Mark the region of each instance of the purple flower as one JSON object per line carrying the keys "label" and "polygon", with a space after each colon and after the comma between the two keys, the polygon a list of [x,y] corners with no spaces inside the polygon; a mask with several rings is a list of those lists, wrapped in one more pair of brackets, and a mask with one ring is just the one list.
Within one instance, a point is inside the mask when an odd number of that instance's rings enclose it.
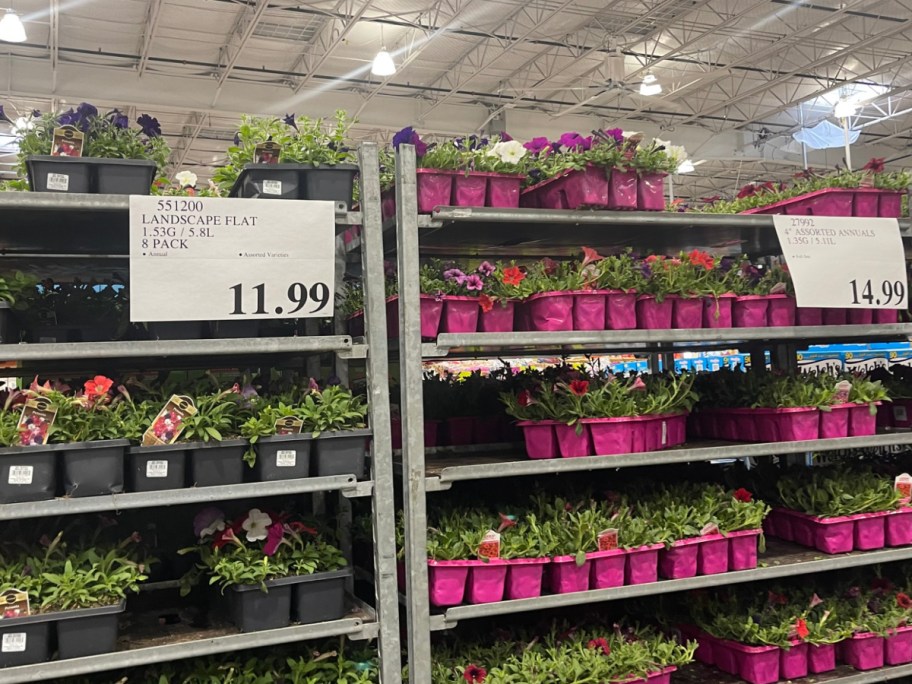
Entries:
{"label": "purple flower", "polygon": [[575,132],[568,132],[561,135],[559,140],[560,144],[570,149],[580,150],[581,151],[590,149],[592,140],[591,137],[584,138]]}
{"label": "purple flower", "polygon": [[466,276],[464,272],[457,268],[454,268],[444,271],[444,280],[449,282],[454,280],[458,285],[462,285],[466,280]]}
{"label": "purple flower", "polygon": [[501,132],[499,135],[501,141],[504,142],[508,142],[513,140],[513,137],[509,135],[509,134],[505,132]]}
{"label": "purple flower", "polygon": [[79,116],[76,111],[71,108],[66,112],[65,112],[58,117],[58,121],[61,126],[74,125],[78,122]]}
{"label": "purple flower", "polygon": [[606,137],[614,139],[615,143],[619,146],[623,144],[624,138],[622,129],[618,128],[604,130],[603,132]]}
{"label": "purple flower", "polygon": [[327,379],[325,383],[327,387],[332,386],[341,386],[342,384],[341,378],[336,375],[332,375]]}
{"label": "purple flower", "polygon": [[109,115],[112,125],[116,127],[116,128],[125,129],[129,127],[129,121],[128,117],[120,112],[119,110],[115,109]]}
{"label": "purple flower", "polygon": [[81,119],[86,120],[97,117],[98,113],[97,108],[89,103],[83,102],[78,106],[76,111]]}
{"label": "purple flower", "polygon": [[296,123],[296,118],[294,113],[290,114],[286,114],[283,120],[285,124],[293,128],[297,131],[299,130]]}
{"label": "purple flower", "polygon": [[652,277],[652,270],[650,265],[644,262],[641,265],[641,271],[644,278],[649,279]]}
{"label": "purple flower", "polygon": [[745,263],[741,268],[742,277],[749,281],[751,283],[756,283],[760,280],[761,276],[760,270],[748,263]]}
{"label": "purple flower", "polygon": [[524,144],[524,148],[530,151],[534,155],[538,155],[550,145],[549,140],[545,137],[536,137]]}
{"label": "purple flower", "polygon": [[465,279],[465,283],[467,290],[481,291],[484,287],[484,283],[481,277],[476,274],[472,274]]}
{"label": "purple flower", "polygon": [[718,267],[720,272],[725,273],[731,270],[734,265],[734,258],[727,256],[721,259]]}
{"label": "purple flower", "polygon": [[137,123],[140,125],[143,134],[150,138],[158,137],[161,136],[161,127],[157,119],[147,114],[143,114],[137,119]]}
{"label": "purple flower", "polygon": [[5,113],[2,105],[0,105],[0,121],[13,123]]}
{"label": "purple flower", "polygon": [[203,532],[219,520],[224,520],[224,513],[219,509],[215,507],[208,507],[203,509],[194,517],[193,524],[194,535],[199,539]]}
{"label": "purple flower", "polygon": [[478,267],[477,271],[481,274],[486,277],[490,276],[495,270],[494,265],[487,261],[483,261]]}
{"label": "purple flower", "polygon": [[235,133],[233,140],[234,146],[240,146],[240,142],[241,144],[239,133]]}
{"label": "purple flower", "polygon": [[412,144],[413,136],[417,135],[413,128],[409,126],[404,128],[393,136],[392,144],[394,148],[398,150],[401,144]]}
{"label": "purple flower", "polygon": [[42,115],[41,114],[40,110],[36,109],[34,109],[31,114],[33,118],[38,118]]}

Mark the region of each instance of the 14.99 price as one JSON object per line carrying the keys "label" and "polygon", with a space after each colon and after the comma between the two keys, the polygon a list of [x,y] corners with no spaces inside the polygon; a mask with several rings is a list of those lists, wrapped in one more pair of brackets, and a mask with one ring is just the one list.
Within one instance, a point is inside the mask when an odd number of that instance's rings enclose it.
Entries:
{"label": "14.99 price", "polygon": [[[330,298],[330,290],[326,283],[316,282],[308,288],[304,283],[296,282],[289,285],[283,297],[279,296],[277,301],[270,299],[269,306],[275,305],[272,310],[278,315],[286,314],[291,315],[296,314],[310,304],[314,307],[306,312],[311,314],[319,312],[325,308]],[[264,315],[268,313],[267,304],[268,297],[273,297],[271,290],[268,296],[266,284],[262,283],[249,287],[245,298],[245,286],[242,282],[227,288],[232,293],[233,309],[229,315],[245,315],[251,305],[256,307],[249,313],[256,315]]]}
{"label": "14.99 price", "polygon": [[871,307],[901,305],[905,302],[906,292],[906,285],[901,281],[895,281],[883,280],[879,286],[879,292],[875,291],[877,284],[876,280],[872,285],[872,280],[868,279],[860,281],[854,280],[849,281],[853,305],[866,304]]}

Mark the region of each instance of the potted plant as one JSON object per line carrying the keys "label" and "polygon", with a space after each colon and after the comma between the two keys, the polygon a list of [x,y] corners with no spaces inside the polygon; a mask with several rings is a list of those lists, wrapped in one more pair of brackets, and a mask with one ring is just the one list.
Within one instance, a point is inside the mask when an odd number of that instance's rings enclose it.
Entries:
{"label": "potted plant", "polygon": [[254,478],[260,482],[307,478],[310,474],[312,434],[302,432],[303,423],[300,406],[293,397],[282,397],[261,407],[240,426],[240,434],[250,443],[243,458],[254,471]]}
{"label": "potted plant", "polygon": [[[157,120],[145,113],[137,119],[138,128],[131,128],[129,118],[116,109],[102,115],[90,103],[81,103],[77,108],[61,113],[48,113],[32,117],[18,135],[20,174],[28,174],[30,190],[43,192],[50,191],[77,193],[124,194],[149,195],[155,174],[167,165],[171,149],[161,135],[161,128]],[[66,126],[84,137],[80,155],[72,156],[72,150],[61,150],[61,138],[54,132]]]}
{"label": "potted plant", "polygon": [[605,256],[598,264],[597,288],[606,292],[605,308],[606,312],[605,329],[612,330],[623,330],[637,328],[636,309],[637,294],[645,286],[644,271],[633,257],[632,250],[629,248],[620,254]]}
{"label": "potted plant", "polygon": [[180,441],[173,445],[177,449],[184,449],[187,455],[188,483],[192,486],[216,486],[238,484],[243,481],[243,458],[248,445],[248,441],[240,437],[239,419],[239,390],[229,389],[204,395],[197,395],[195,400],[196,414],[187,417]]}
{"label": "potted plant", "polygon": [[363,398],[338,385],[330,385],[321,390],[314,390],[305,396],[300,407],[300,416],[304,423],[304,431],[312,433],[315,447],[314,456],[317,476],[327,476],[351,474],[362,480],[365,474],[365,455],[367,443],[371,432],[366,426],[368,408]]}

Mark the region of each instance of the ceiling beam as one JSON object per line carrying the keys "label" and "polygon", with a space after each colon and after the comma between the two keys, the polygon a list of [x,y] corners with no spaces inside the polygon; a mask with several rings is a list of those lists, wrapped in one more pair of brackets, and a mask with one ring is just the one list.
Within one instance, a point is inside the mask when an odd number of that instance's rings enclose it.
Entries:
{"label": "ceiling beam", "polygon": [[[223,53],[227,56],[230,51],[230,45],[235,35],[240,34],[240,38],[237,47],[228,59],[219,76],[216,91],[211,106],[215,106],[224,85],[231,73],[262,17],[269,8],[269,0],[257,0],[256,6],[249,11],[245,10],[239,17],[229,36],[223,49]],[[241,26],[245,26],[242,33]],[[244,23],[246,19],[246,27]]]}
{"label": "ceiling beam", "polygon": [[172,154],[172,158],[176,158],[173,164],[171,177],[181,170],[188,155],[193,145],[199,136],[203,126],[206,117],[202,112],[191,112],[191,118],[183,128],[181,148],[176,150],[177,154]]}
{"label": "ceiling beam", "polygon": [[138,74],[141,79],[148,65],[151,49],[160,20],[162,4],[162,0],[150,0],[144,32],[140,46],[140,58],[138,66]]}

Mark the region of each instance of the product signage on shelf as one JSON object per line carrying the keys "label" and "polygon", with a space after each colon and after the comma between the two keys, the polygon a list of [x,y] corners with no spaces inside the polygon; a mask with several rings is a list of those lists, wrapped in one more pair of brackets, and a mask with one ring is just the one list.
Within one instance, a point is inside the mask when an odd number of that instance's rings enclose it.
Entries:
{"label": "product signage on shelf", "polygon": [[142,322],[285,318],[332,317],[334,302],[334,272],[335,206],[334,202],[224,198],[130,196],[130,318]]}
{"label": "product signage on shelf", "polygon": [[779,241],[794,283],[798,307],[907,309],[908,297],[903,245],[897,219],[776,215],[774,221]]}

